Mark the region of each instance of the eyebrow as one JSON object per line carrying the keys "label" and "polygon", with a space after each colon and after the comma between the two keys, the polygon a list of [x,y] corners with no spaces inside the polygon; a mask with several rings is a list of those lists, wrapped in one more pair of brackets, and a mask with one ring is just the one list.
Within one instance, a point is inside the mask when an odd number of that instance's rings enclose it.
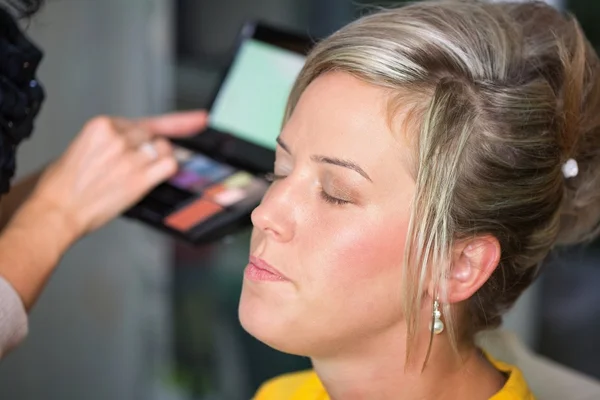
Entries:
{"label": "eyebrow", "polygon": [[[319,155],[313,155],[310,159],[316,162],[330,164],[350,169],[358,173],[366,179],[373,182],[369,175],[356,163],[350,160],[342,159],[334,157],[323,156]],[[277,137],[276,141],[283,150],[289,154],[291,154],[290,148],[284,143],[280,137]]]}

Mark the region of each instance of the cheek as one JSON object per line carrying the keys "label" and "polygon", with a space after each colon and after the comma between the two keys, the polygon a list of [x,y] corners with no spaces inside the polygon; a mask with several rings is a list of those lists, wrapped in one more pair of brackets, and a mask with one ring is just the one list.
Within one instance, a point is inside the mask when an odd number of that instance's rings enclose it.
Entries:
{"label": "cheek", "polygon": [[[307,320],[317,327],[313,334],[328,343],[339,343],[386,329],[402,321],[402,262],[406,233],[408,225],[403,219],[392,220],[387,218],[363,214],[346,219],[341,225],[331,221],[324,221],[317,226],[313,241],[308,248],[313,251],[303,255],[304,260],[319,267],[310,269],[310,273],[300,286],[301,309]],[[325,326],[329,327],[326,333],[320,329]]]}
{"label": "cheek", "polygon": [[381,215],[375,212],[370,215],[362,211],[359,215],[348,218],[346,215],[342,221],[329,220],[320,222],[316,232],[313,237],[320,240],[313,242],[314,249],[324,249],[323,260],[318,264],[323,267],[320,271],[320,278],[329,283],[339,282],[340,286],[348,288],[371,283],[392,278],[396,280],[394,286],[397,291],[398,279],[401,275],[402,260],[404,252],[404,246],[408,224],[405,218],[390,219],[389,214]]}

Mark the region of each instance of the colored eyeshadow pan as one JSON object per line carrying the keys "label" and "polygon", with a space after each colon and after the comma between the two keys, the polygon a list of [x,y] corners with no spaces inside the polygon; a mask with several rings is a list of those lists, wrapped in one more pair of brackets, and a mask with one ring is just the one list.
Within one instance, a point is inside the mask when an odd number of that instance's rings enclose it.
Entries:
{"label": "colored eyeshadow pan", "polygon": [[206,187],[220,181],[229,176],[234,172],[233,168],[229,166],[221,164],[202,155],[195,155],[182,165],[180,171],[170,181],[171,184],[181,189],[191,191],[201,195]]}
{"label": "colored eyeshadow pan", "polygon": [[223,185],[229,188],[243,188],[247,186],[251,183],[254,178],[249,172],[240,171],[231,176],[224,181],[223,180]]}
{"label": "colored eyeshadow pan", "polygon": [[210,198],[212,198],[222,192],[226,190],[226,187],[221,183],[208,187],[204,192],[204,195]]}
{"label": "colored eyeshadow pan", "polygon": [[215,162],[211,160],[206,157],[196,155],[191,159],[184,165],[184,169],[193,171],[199,174],[203,174],[210,169],[215,168],[216,164]]}
{"label": "colored eyeshadow pan", "polygon": [[224,207],[228,207],[233,205],[237,203],[246,197],[246,191],[238,188],[234,188],[230,189],[227,189],[213,196],[212,200],[220,205]]}
{"label": "colored eyeshadow pan", "polygon": [[211,169],[205,172],[206,174],[212,182],[217,182],[227,177],[233,173],[234,169],[230,167],[222,165],[216,165],[215,168],[211,168]]}
{"label": "colored eyeshadow pan", "polygon": [[205,177],[212,182],[217,182],[230,175],[234,172],[233,168],[210,159],[203,156],[196,156],[184,165],[184,169]]}
{"label": "colored eyeshadow pan", "polygon": [[182,231],[187,231],[207,219],[223,210],[221,206],[210,201],[201,198],[188,205],[182,209],[175,212],[167,217],[164,221],[167,226]]}
{"label": "colored eyeshadow pan", "polygon": [[229,207],[245,199],[248,195],[248,194],[253,192],[258,180],[246,172],[238,172],[222,182],[211,186],[205,189],[203,193],[205,196],[214,202],[224,207]]}
{"label": "colored eyeshadow pan", "polygon": [[186,170],[180,170],[174,177],[170,179],[170,183],[179,188],[184,189],[188,189],[200,181],[202,178],[193,172]]}

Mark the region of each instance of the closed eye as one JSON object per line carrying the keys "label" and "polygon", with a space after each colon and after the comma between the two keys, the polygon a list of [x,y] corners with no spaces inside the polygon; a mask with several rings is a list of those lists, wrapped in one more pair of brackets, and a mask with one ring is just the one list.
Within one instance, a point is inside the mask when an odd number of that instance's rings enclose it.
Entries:
{"label": "closed eye", "polygon": [[[341,199],[330,195],[328,193],[321,189],[320,196],[323,200],[329,204],[338,205],[345,205],[351,203],[350,201]],[[288,176],[284,175],[281,175],[273,173],[268,173],[264,176],[267,181],[272,183],[279,180],[284,179]]]}
{"label": "closed eye", "polygon": [[332,196],[326,193],[325,191],[321,190],[321,198],[325,201],[330,204],[337,205],[343,205],[348,204],[351,202],[349,201],[340,199]]}

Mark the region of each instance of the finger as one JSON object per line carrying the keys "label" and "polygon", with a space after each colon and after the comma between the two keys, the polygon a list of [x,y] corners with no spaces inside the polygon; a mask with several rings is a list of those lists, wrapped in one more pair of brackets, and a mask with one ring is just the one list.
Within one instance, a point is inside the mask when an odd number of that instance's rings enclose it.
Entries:
{"label": "finger", "polygon": [[171,157],[173,154],[172,145],[166,139],[160,138],[156,138],[141,145],[140,144],[139,151],[144,154],[144,158],[146,162],[154,162],[161,158],[167,157]]}
{"label": "finger", "polygon": [[172,137],[182,137],[197,133],[206,128],[208,120],[208,115],[206,111],[202,110],[201,111],[181,112],[162,115],[160,116],[145,118],[138,120],[140,126],[150,131],[151,134]]}
{"label": "finger", "polygon": [[136,150],[148,143],[151,143],[153,138],[151,132],[138,125],[134,125],[134,126],[124,133],[124,137],[127,141],[131,148],[136,149]]}
{"label": "finger", "polygon": [[173,155],[173,147],[169,141],[163,138],[158,137],[153,140],[153,142],[154,146],[158,154],[159,158],[167,157],[172,157]]}
{"label": "finger", "polygon": [[127,153],[121,161],[124,181],[129,182],[130,190],[139,196],[143,196],[159,184],[165,181],[176,173],[178,169],[178,164],[172,153],[167,141],[151,144],[155,148],[157,156],[151,157],[141,149],[136,152]]}
{"label": "finger", "polygon": [[149,164],[145,171],[146,178],[146,182],[149,187],[154,187],[163,182],[174,175],[177,171],[178,166],[175,158],[171,156],[167,156],[159,159],[156,162]]}
{"label": "finger", "polygon": [[119,119],[115,121],[115,126],[117,130],[118,135],[127,142],[129,148],[136,149],[136,150],[145,143],[151,141],[153,136],[151,132],[146,128],[140,125],[131,121],[123,119]]}
{"label": "finger", "polygon": [[155,146],[151,141],[148,141],[141,144],[138,149],[138,154],[139,152],[143,156],[145,161],[148,162],[153,162],[158,159],[159,155],[157,150]]}

